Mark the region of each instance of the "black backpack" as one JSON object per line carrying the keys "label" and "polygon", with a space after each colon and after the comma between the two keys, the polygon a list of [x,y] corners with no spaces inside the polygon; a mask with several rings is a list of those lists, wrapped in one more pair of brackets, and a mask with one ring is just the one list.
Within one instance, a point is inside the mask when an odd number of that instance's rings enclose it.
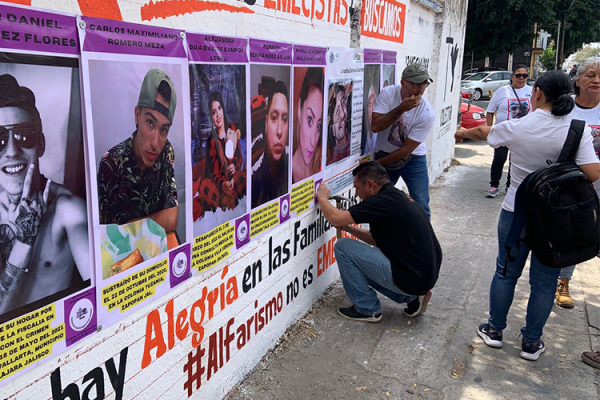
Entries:
{"label": "black backpack", "polygon": [[530,173],[519,186],[515,200],[514,218],[506,242],[505,248],[507,255],[504,271],[505,276],[507,271],[506,267],[508,260],[513,261],[516,257],[511,256],[511,250],[517,245],[518,250],[519,237],[525,225],[526,231],[525,237],[522,239],[540,262],[547,267],[562,268],[589,260],[598,254],[600,245],[600,223],[598,219],[599,209],[598,197],[592,184],[574,161],[585,127],[585,121],[572,120],[568,135],[557,162],[553,164],[547,160],[549,165]]}

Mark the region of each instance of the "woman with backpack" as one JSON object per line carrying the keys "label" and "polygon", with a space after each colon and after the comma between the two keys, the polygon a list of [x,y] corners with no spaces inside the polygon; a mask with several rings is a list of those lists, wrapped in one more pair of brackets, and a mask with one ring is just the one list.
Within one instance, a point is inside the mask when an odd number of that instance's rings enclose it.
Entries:
{"label": "woman with backpack", "polygon": [[[593,140],[594,150],[598,156],[600,152],[600,57],[590,57],[583,62],[576,71],[574,78],[575,107],[571,113],[571,118],[582,120],[590,127]],[[573,300],[569,292],[569,283],[575,269],[575,265],[562,268],[558,279],[555,295],[555,304],[560,307],[565,308],[573,308],[574,304]],[[600,195],[600,181],[594,183],[596,190]]]}
{"label": "woman with backpack", "polygon": [[[506,318],[513,300],[515,287],[530,252],[526,244],[521,241],[517,257],[513,260],[508,260],[505,245],[514,216],[515,198],[519,185],[530,173],[547,165],[547,160],[557,160],[569,131],[571,120],[570,113],[574,106],[574,101],[570,94],[570,80],[562,71],[549,71],[540,76],[534,84],[531,99],[532,112],[520,119],[513,119],[497,124],[492,127],[486,126],[469,129],[459,129],[454,136],[459,141],[465,138],[477,140],[487,140],[491,147],[507,146],[513,156],[510,167],[512,182],[503,203],[498,225],[498,254],[496,262],[496,269],[490,288],[490,316],[487,323],[480,324],[478,334],[489,347],[502,348],[502,331],[507,327]],[[527,360],[536,361],[545,350],[544,343],[541,339],[543,328],[548,318],[552,308],[556,283],[560,269],[546,267],[532,253],[530,265],[530,294],[527,307],[526,324],[521,330],[523,336],[521,357]],[[591,182],[600,178],[600,164],[594,152],[590,130],[586,127],[574,160]]]}

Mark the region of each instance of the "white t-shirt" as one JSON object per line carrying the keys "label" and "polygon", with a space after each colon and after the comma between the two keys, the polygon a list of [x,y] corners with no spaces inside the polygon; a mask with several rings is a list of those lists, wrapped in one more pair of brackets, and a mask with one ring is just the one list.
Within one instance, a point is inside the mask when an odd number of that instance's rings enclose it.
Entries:
{"label": "white t-shirt", "polygon": [[486,112],[489,113],[496,113],[496,123],[497,123],[516,118],[521,118],[529,113],[531,109],[530,99],[532,92],[532,87],[527,85],[522,88],[515,89],[521,103],[520,105],[511,86],[507,85],[500,88],[494,93],[488,105]]}
{"label": "white t-shirt", "polygon": [[[377,137],[375,147],[375,151],[384,151],[390,153],[402,147],[408,138],[421,144],[411,153],[414,155],[426,155],[427,151],[425,142],[434,125],[435,119],[435,112],[429,101],[423,96],[419,106],[403,114],[389,127],[377,133]],[[373,110],[374,113],[387,114],[401,104],[401,85],[392,85],[384,88],[377,97]]]}
{"label": "white t-shirt", "polygon": [[[589,109],[585,109],[580,107],[576,104],[573,110],[570,115],[573,119],[577,119],[585,121],[588,126],[591,130],[591,135],[593,139],[593,145],[595,152],[596,156],[600,159],[600,102],[596,107]],[[594,182],[594,186],[598,194],[600,195],[600,179]]]}
{"label": "white t-shirt", "polygon": [[[554,116],[548,111],[537,109],[532,113],[520,119],[514,119],[496,124],[492,128],[487,139],[490,146],[496,148],[502,146],[507,146],[511,153],[510,171],[511,175],[511,184],[501,207],[509,212],[514,212],[514,202],[517,189],[525,177],[532,172],[547,165],[547,160],[556,162],[560,154],[569,130],[572,115],[560,116]],[[598,159],[594,152],[590,130],[587,126],[575,158],[576,164],[580,165],[598,163]]]}

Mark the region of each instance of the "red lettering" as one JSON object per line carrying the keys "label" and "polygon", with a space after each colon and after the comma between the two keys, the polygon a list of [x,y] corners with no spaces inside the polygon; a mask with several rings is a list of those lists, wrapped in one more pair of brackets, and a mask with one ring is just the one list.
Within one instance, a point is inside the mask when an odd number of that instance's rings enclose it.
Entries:
{"label": "red lettering", "polygon": [[167,312],[168,330],[168,346],[169,350],[173,348],[175,343],[174,336],[174,313],[173,308],[174,310],[174,303],[172,298],[167,304],[165,308],[166,314]]}
{"label": "red lettering", "polygon": [[276,4],[275,0],[264,0],[264,4],[265,8],[270,9],[277,9],[277,2]]}
{"label": "red lettering", "polygon": [[153,348],[157,348],[156,358],[160,358],[167,350],[164,340],[160,318],[160,314],[158,310],[154,310],[148,314],[147,319],[144,348],[141,365],[142,370],[151,364],[152,358],[150,352]]}
{"label": "red lettering", "polygon": [[184,340],[187,335],[187,333],[189,329],[189,324],[187,321],[187,316],[188,314],[187,309],[183,309],[178,315],[176,325],[176,335],[179,340]]}

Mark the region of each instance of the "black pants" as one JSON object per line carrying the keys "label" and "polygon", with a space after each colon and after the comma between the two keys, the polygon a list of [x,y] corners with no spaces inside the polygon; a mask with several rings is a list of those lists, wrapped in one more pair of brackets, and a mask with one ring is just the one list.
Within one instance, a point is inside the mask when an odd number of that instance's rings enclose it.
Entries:
{"label": "black pants", "polygon": [[[502,146],[494,149],[494,155],[491,167],[490,179],[491,177],[490,186],[498,189],[502,175],[503,168],[508,156],[509,151],[507,147]],[[507,178],[506,187],[510,187],[510,166]]]}

